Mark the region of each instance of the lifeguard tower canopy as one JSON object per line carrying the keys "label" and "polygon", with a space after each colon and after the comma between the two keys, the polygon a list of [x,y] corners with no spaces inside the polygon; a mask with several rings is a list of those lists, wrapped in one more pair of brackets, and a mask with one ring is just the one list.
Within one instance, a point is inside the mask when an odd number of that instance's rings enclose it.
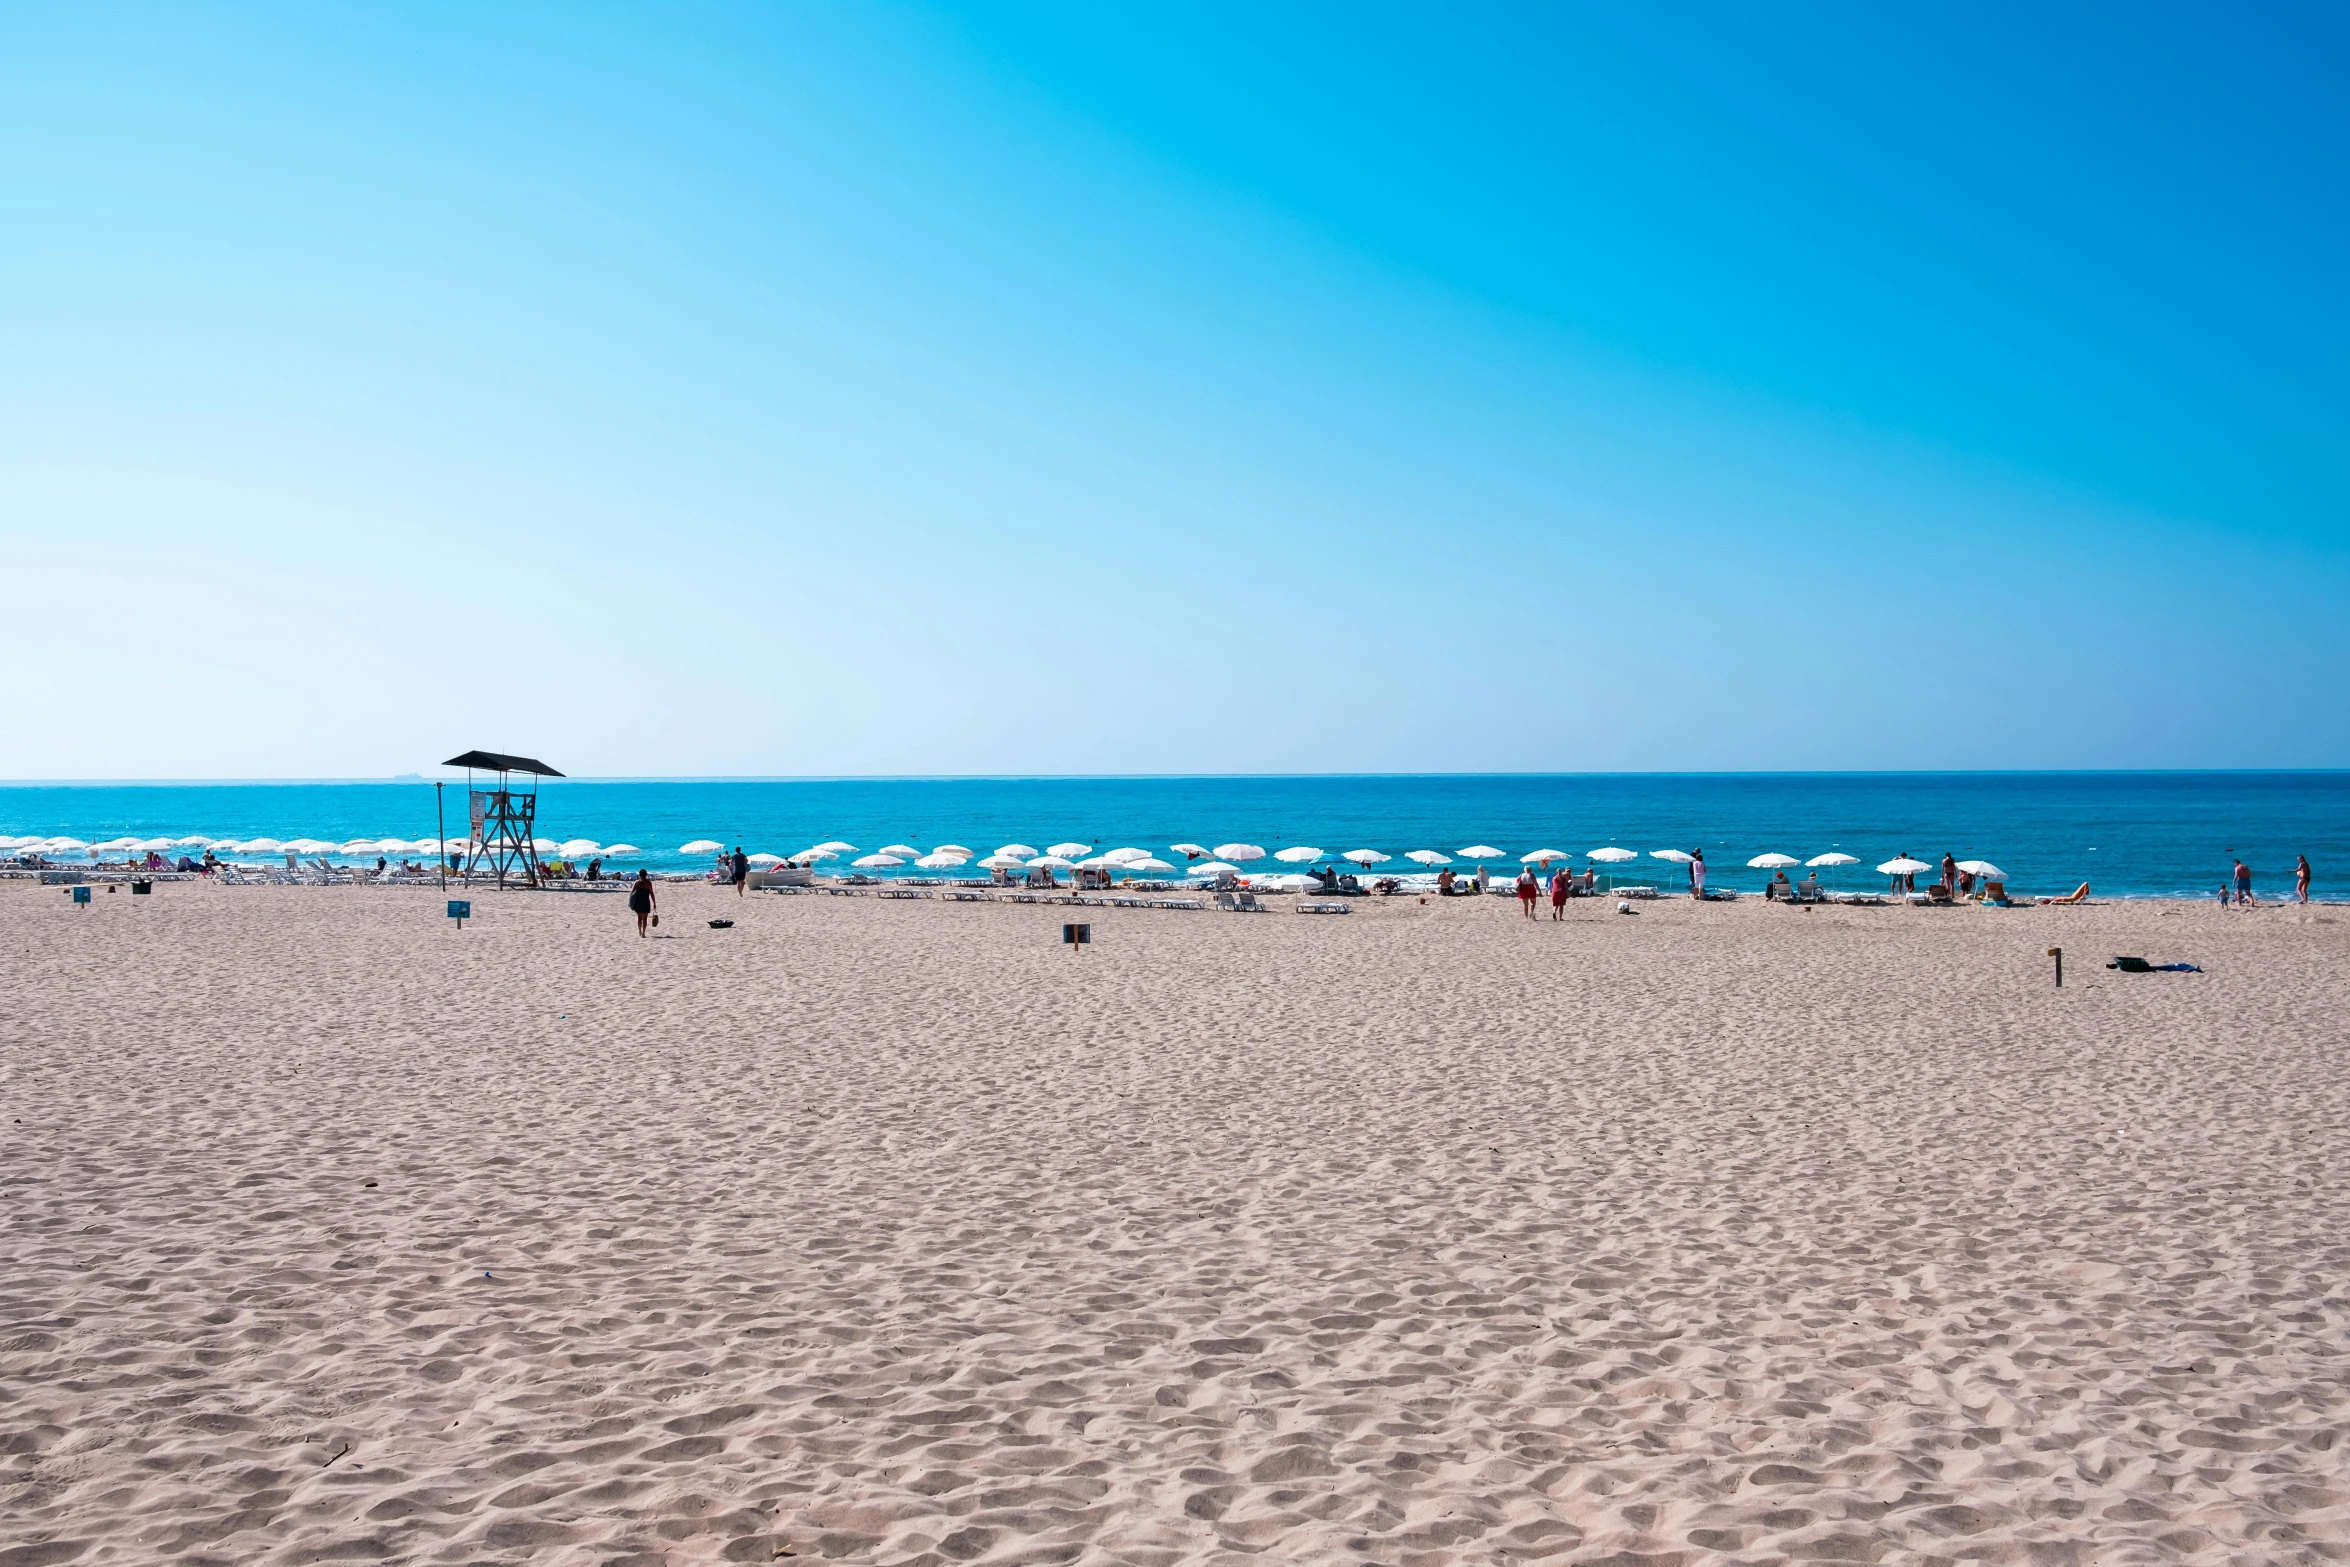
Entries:
{"label": "lifeguard tower canopy", "polygon": [[520,772],[549,777],[562,777],[567,776],[536,759],[477,750],[473,750],[448,760],[442,765],[477,770],[504,772]]}
{"label": "lifeguard tower canopy", "polygon": [[[475,790],[468,778],[470,834],[463,874],[469,884],[476,875],[495,875],[501,889],[513,878],[533,888],[542,885],[543,875],[532,840],[535,830],[536,778],[566,776],[539,760],[475,749],[448,760],[442,765],[498,773],[497,787],[488,791]],[[506,776],[517,772],[534,776],[530,793],[511,791]]]}

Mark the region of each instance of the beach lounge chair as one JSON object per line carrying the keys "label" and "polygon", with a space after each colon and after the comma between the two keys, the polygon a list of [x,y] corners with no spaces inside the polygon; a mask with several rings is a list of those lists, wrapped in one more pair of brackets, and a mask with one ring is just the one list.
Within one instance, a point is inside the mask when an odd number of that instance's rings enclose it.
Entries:
{"label": "beach lounge chair", "polygon": [[1297,912],[1304,914],[1337,914],[1342,915],[1351,913],[1351,906],[1343,902],[1301,902],[1297,907]]}
{"label": "beach lounge chair", "polygon": [[1949,906],[1953,904],[1952,890],[1946,885],[1937,882],[1927,888],[1925,894],[1927,903],[1931,905]]}
{"label": "beach lounge chair", "polygon": [[2054,905],[2067,905],[2084,903],[2088,901],[2090,890],[2090,883],[2084,880],[2073,893],[2064,896],[2044,898],[2043,903]]}
{"label": "beach lounge chair", "polygon": [[1218,908],[1227,911],[1236,911],[1238,907],[1235,894],[1230,891],[1218,891],[1216,895],[1216,901]]}

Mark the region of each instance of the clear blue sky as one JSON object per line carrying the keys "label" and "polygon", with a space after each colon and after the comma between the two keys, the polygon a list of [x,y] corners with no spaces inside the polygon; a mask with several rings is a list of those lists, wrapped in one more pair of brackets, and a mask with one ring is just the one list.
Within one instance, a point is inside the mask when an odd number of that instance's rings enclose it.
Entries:
{"label": "clear blue sky", "polygon": [[2345,304],[2350,28],[2340,7],[1311,8],[924,7],[14,6],[0,12],[1,776],[353,776],[408,771],[475,744],[540,754],[578,774],[698,774],[2350,764],[2350,317]]}

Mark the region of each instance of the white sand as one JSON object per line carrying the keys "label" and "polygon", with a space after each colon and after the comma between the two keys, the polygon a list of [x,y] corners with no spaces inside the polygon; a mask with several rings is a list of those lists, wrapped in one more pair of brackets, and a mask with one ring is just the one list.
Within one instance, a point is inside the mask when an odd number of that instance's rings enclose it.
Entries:
{"label": "white sand", "polygon": [[[1567,925],[1526,924],[1499,898],[1371,909],[1345,919],[1094,911],[1091,953],[1057,945],[1062,910],[664,891],[675,941],[639,942],[618,898],[474,894],[481,918],[459,934],[429,891],[173,887],[89,907],[17,883],[0,889],[8,984],[0,1021],[0,1564],[773,1560],[1125,1562],[2309,1562],[2350,1559],[2350,1065],[2344,1064],[2350,918],[2156,904],[2019,911],[1576,905]],[[2207,975],[2122,977],[2099,966],[2115,951],[2204,962]],[[2050,943],[2069,950],[2068,989],[2049,988]]]}

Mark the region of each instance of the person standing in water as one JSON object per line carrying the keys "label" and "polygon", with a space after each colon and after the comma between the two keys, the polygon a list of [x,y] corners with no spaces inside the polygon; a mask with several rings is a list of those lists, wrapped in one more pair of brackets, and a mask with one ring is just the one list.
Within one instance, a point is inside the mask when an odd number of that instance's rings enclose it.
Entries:
{"label": "person standing in water", "polygon": [[2310,894],[2313,877],[2310,865],[2305,855],[2296,855],[2295,892],[2298,901],[2305,905],[2310,901]]}
{"label": "person standing in water", "polygon": [[2236,903],[2240,907],[2247,907],[2253,904],[2251,872],[2240,858],[2234,861],[2233,877]]}
{"label": "person standing in water", "polygon": [[655,912],[657,901],[649,871],[640,869],[628,897],[628,906],[636,916],[638,932],[641,938],[647,935],[648,920]]}

